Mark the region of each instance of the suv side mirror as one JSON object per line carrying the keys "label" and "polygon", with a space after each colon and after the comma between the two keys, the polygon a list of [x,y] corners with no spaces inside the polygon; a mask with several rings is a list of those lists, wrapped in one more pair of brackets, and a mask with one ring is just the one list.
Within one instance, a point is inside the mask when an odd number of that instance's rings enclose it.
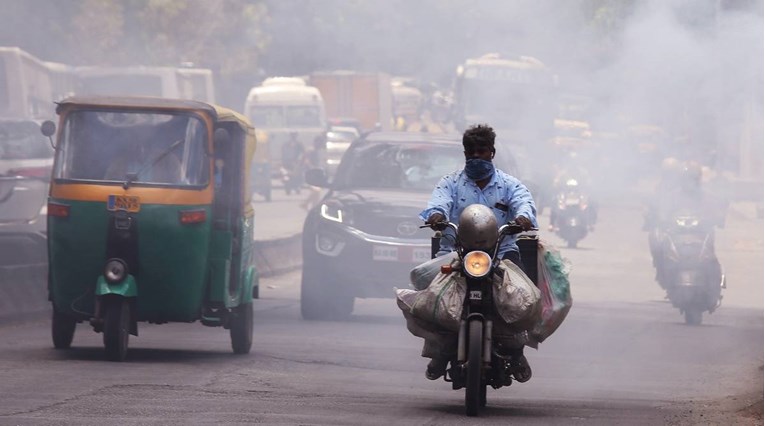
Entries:
{"label": "suv side mirror", "polygon": [[320,187],[328,187],[328,180],[326,174],[324,170],[319,168],[314,168],[312,169],[308,169],[305,173],[305,180],[308,185]]}

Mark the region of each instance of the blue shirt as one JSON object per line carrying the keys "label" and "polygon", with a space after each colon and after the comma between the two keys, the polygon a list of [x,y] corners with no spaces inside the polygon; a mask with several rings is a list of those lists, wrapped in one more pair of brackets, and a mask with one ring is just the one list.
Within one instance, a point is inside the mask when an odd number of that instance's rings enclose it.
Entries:
{"label": "blue shirt", "polygon": [[[518,179],[496,168],[490,181],[483,189],[479,188],[476,183],[467,177],[463,170],[454,171],[440,179],[433,191],[426,209],[421,212],[419,217],[424,221],[434,213],[439,212],[445,216],[447,221],[456,223],[464,208],[472,204],[483,204],[493,209],[499,227],[521,215],[530,219],[534,227],[538,227],[536,217],[536,209],[531,193]],[[454,231],[448,227],[444,232],[440,245],[439,256],[454,250]],[[499,249],[499,259],[509,251],[518,251],[515,236],[506,236]],[[506,205],[506,209],[499,208]]]}

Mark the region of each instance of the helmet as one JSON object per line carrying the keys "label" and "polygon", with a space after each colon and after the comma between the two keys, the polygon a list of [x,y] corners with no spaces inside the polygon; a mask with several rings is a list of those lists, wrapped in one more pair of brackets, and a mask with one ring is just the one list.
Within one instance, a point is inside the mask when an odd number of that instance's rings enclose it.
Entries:
{"label": "helmet", "polygon": [[497,220],[493,212],[489,207],[479,204],[472,204],[464,209],[460,215],[458,223],[458,238],[462,247],[466,250],[490,250],[494,248],[499,237]]}

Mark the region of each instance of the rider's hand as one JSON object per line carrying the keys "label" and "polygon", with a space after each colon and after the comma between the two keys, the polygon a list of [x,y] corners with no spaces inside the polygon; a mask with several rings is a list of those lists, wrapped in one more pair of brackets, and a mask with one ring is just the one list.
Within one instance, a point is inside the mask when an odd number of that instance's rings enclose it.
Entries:
{"label": "rider's hand", "polygon": [[429,218],[424,222],[431,227],[431,229],[438,231],[439,230],[443,230],[444,228],[443,224],[439,224],[437,223],[445,221],[445,216],[437,211],[436,213],[431,214]]}
{"label": "rider's hand", "polygon": [[523,230],[527,231],[533,228],[533,225],[531,221],[526,217],[522,215],[520,215],[515,218],[516,225],[517,223]]}

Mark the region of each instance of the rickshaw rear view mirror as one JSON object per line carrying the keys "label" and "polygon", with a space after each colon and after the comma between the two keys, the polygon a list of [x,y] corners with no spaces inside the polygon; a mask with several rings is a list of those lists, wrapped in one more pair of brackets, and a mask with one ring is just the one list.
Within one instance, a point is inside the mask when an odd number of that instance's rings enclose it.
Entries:
{"label": "rickshaw rear view mirror", "polygon": [[324,170],[319,168],[314,168],[306,171],[305,176],[305,180],[308,185],[320,187],[328,187],[327,177]]}
{"label": "rickshaw rear view mirror", "polygon": [[55,123],[49,120],[45,120],[41,125],[41,132],[44,136],[48,137],[51,145],[55,150],[55,146],[53,143],[52,137],[55,133],[56,127]]}

